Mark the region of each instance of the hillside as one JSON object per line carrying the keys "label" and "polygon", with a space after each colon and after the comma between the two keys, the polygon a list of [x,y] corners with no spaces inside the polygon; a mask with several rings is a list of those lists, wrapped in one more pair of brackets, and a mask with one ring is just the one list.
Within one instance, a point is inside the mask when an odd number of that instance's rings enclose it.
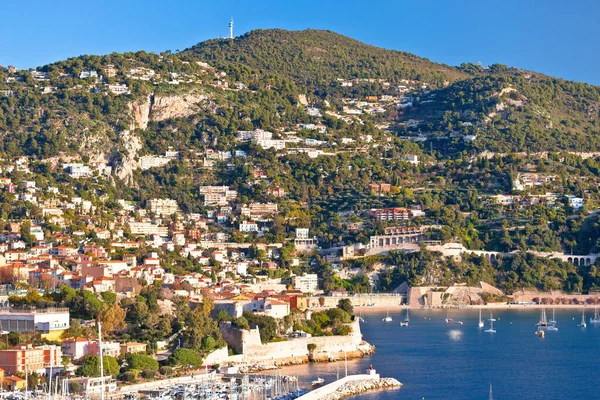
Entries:
{"label": "hillside", "polygon": [[337,79],[353,79],[358,78],[383,79],[397,84],[401,79],[418,80],[435,84],[441,88],[445,81],[454,81],[469,76],[453,67],[435,63],[423,58],[408,53],[388,50],[368,45],[330,31],[315,30],[293,31],[274,29],[252,31],[233,40],[208,40],[184,51],[182,56],[199,57],[209,62],[220,64],[227,63],[242,63],[260,71],[268,71],[294,80],[297,84],[315,87],[321,85],[328,86]]}
{"label": "hillside", "polygon": [[[598,249],[599,220],[584,215],[600,204],[600,158],[596,155],[557,154],[562,150],[593,152],[600,150],[599,88],[500,65],[483,68],[472,63],[450,68],[406,53],[376,48],[328,31],[257,30],[234,40],[211,40],[179,53],[152,54],[144,52],[76,57],[28,71],[0,68],[0,175],[7,189],[0,192],[2,218],[6,221],[32,216],[43,219],[42,207],[55,208],[56,187],[65,196],[97,200],[107,228],[125,200],[145,207],[152,198],[173,199],[181,211],[212,222],[203,228],[206,240],[229,240],[241,243],[283,243],[294,237],[295,228],[309,228],[324,249],[352,244],[368,245],[373,235],[382,235],[391,227],[423,228],[423,238],[432,241],[458,241],[467,248],[506,252],[525,251],[588,253]],[[497,264],[498,283],[511,290],[524,284],[573,290],[580,276],[585,289],[594,287],[600,277],[583,265],[573,272],[564,264],[550,265],[546,273],[539,262],[511,264]],[[278,215],[250,234],[237,228],[247,219],[241,211],[251,204],[277,204]],[[479,261],[462,265],[436,263],[429,264],[451,283],[456,276],[478,280]],[[388,283],[431,276],[417,258],[400,261],[411,268]],[[227,187],[238,198],[212,204],[200,190],[207,186]],[[310,265],[330,287],[340,286],[323,257]],[[415,219],[379,219],[376,209],[395,209],[414,210]],[[482,152],[552,152],[544,155],[510,154],[500,157],[482,158]],[[87,224],[74,218],[70,231],[83,229]],[[342,284],[357,287],[365,283],[358,280]],[[46,192],[39,194],[32,181]]]}
{"label": "hillside", "polygon": [[[381,83],[386,81],[393,87],[409,80],[428,84],[425,96],[410,96],[412,107],[400,109],[396,120],[398,131],[403,135],[419,132],[437,138],[447,138],[460,130],[464,135],[475,134],[479,140],[472,146],[443,144],[441,148],[452,152],[466,150],[506,152],[517,151],[583,150],[600,147],[599,130],[600,88],[495,64],[487,69],[471,64],[452,67],[435,63],[408,53],[377,48],[329,31],[312,30],[288,31],[275,29],[253,31],[233,40],[209,40],[184,51],[180,56],[191,59],[200,59],[219,65],[242,65],[288,78],[323,98],[360,97],[387,92]],[[340,84],[344,80],[354,81],[354,86],[344,87]],[[407,122],[413,120],[413,129],[403,129]],[[477,128],[456,129],[472,125]]]}
{"label": "hillside", "polygon": [[[600,148],[600,88],[498,65],[486,69],[470,64],[454,67],[438,64],[411,54],[374,47],[332,32],[319,30],[289,31],[275,29],[253,31],[233,40],[208,40],[177,54],[166,52],[159,55],[142,52],[101,56],[83,56],[41,67],[32,72],[0,69],[0,151],[7,156],[27,155],[39,158],[84,156],[88,159],[109,162],[119,171],[125,159],[125,175],[130,176],[137,156],[154,151],[165,151],[165,137],[172,138],[169,145],[187,149],[207,145],[230,145],[236,131],[242,129],[286,129],[294,124],[320,121],[328,125],[330,135],[322,137],[333,140],[344,132],[343,123],[368,122],[360,133],[381,134],[374,126],[401,137],[434,139],[423,150],[436,150],[435,157],[452,157],[460,153],[566,150],[593,151]],[[326,114],[321,121],[310,116],[299,105],[321,107]],[[123,136],[137,130],[128,144],[122,143]],[[204,132],[192,135],[180,133],[199,129]],[[94,71],[98,77],[84,77],[86,71]],[[387,97],[387,102],[373,101]],[[354,105],[364,103],[359,111]]]}

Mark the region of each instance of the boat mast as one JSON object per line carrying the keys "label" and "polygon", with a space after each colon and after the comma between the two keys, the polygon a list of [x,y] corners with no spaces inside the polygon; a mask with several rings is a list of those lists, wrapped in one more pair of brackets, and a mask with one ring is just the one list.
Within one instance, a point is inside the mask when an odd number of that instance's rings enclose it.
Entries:
{"label": "boat mast", "polygon": [[104,374],[103,371],[103,358],[102,343],[101,324],[98,320],[97,324],[98,326],[98,340],[99,346],[100,366],[101,388],[101,400],[104,400],[105,398]]}
{"label": "boat mast", "polygon": [[52,393],[51,388],[52,390],[52,372],[53,358],[54,348],[51,348],[50,355],[50,359],[49,376],[47,380],[48,380],[48,398],[50,399]]}

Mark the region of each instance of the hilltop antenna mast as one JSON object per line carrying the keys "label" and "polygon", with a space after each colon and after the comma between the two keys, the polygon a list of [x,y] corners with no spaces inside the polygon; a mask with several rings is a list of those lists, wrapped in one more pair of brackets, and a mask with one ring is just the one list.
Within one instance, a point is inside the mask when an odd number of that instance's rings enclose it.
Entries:
{"label": "hilltop antenna mast", "polygon": [[232,16],[231,19],[229,23],[229,39],[233,39],[234,37],[233,31],[234,27],[234,20]]}

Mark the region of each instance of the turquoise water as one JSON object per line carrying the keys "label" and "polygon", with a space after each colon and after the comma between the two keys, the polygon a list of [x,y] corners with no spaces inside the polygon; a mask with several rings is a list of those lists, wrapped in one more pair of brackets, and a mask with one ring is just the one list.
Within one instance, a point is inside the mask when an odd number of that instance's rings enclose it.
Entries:
{"label": "turquoise water", "polygon": [[[600,361],[600,327],[588,323],[593,310],[586,310],[587,328],[580,328],[581,309],[556,310],[557,332],[547,332],[544,340],[535,336],[536,325],[540,315],[540,310],[511,309],[494,311],[496,334],[485,333],[478,326],[478,310],[450,310],[449,317],[463,321],[463,325],[445,322],[446,311],[412,310],[410,327],[400,327],[398,322],[404,318],[404,311],[389,312],[394,322],[381,322],[386,312],[374,312],[362,314],[366,322],[361,326],[365,340],[376,346],[376,353],[371,356],[347,363],[349,374],[363,372],[371,363],[383,377],[394,377],[405,385],[399,390],[375,392],[354,397],[352,399],[436,399],[479,400],[488,399],[490,382],[493,386],[494,399],[542,399],[546,400],[579,399],[600,399],[600,380],[598,376]],[[282,373],[297,374],[304,383],[320,375],[328,382],[335,379],[338,368],[342,377],[345,373],[345,363],[312,364],[284,369]],[[489,318],[489,313],[483,310],[483,318]],[[553,314],[550,308],[548,318]]]}

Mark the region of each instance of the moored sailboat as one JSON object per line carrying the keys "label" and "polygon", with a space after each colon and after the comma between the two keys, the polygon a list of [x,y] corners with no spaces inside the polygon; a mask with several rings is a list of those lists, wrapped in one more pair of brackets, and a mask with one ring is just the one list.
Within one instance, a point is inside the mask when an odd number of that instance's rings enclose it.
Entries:
{"label": "moored sailboat", "polygon": [[547,319],[545,308],[542,308],[540,319],[538,323],[537,324],[538,327],[545,328],[549,325]]}
{"label": "moored sailboat", "polygon": [[409,311],[410,310],[406,309],[406,315],[403,321],[400,322],[400,326],[408,326],[410,321],[409,315]]}
{"label": "moored sailboat", "polygon": [[448,311],[446,317],[445,321],[446,323],[450,323],[454,321],[453,320],[452,318],[449,318]]}
{"label": "moored sailboat", "polygon": [[478,324],[479,328],[483,328],[484,327],[484,323],[482,319],[482,312],[480,307],[479,312],[479,320]]}
{"label": "moored sailboat", "polygon": [[582,310],[582,316],[581,323],[577,326],[581,327],[586,328],[587,326],[585,319],[585,310],[586,309]]}
{"label": "moored sailboat", "polygon": [[598,308],[595,308],[594,315],[594,317],[590,318],[590,322],[591,324],[595,324],[600,323],[600,316],[598,312]]}
{"label": "moored sailboat", "polygon": [[387,310],[387,316],[381,320],[384,322],[392,322],[392,317],[389,316],[389,310]]}
{"label": "moored sailboat", "polygon": [[490,318],[488,319],[490,322],[490,328],[485,330],[484,332],[489,333],[496,333],[496,331],[494,328],[493,322],[496,321],[493,317],[493,315],[490,311]]}

